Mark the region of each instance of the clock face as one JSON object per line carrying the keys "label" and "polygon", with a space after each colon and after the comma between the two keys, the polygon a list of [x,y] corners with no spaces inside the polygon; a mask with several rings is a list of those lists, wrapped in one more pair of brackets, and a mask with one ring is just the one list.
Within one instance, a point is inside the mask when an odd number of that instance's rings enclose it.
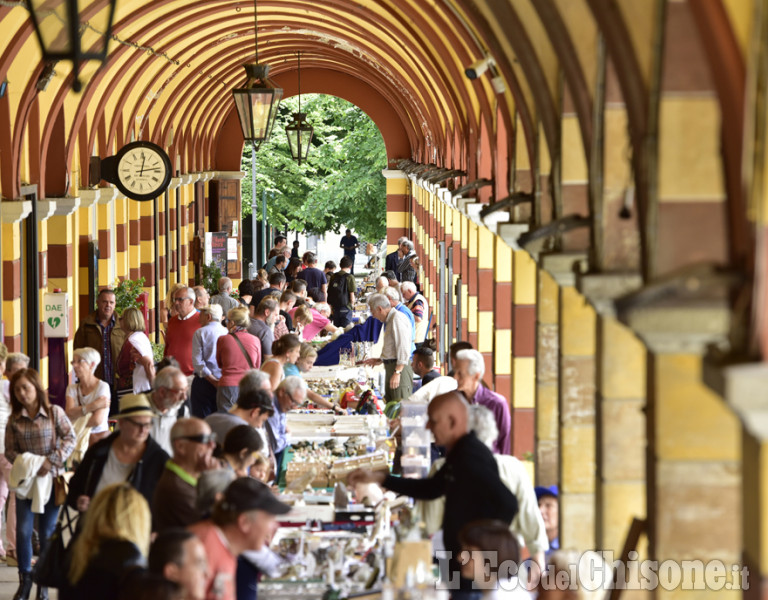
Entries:
{"label": "clock face", "polygon": [[171,176],[171,165],[170,160],[164,150],[158,146],[149,142],[134,142],[123,147],[116,156],[117,162],[116,185],[127,197],[139,200],[148,200],[156,197],[163,193],[169,184]]}

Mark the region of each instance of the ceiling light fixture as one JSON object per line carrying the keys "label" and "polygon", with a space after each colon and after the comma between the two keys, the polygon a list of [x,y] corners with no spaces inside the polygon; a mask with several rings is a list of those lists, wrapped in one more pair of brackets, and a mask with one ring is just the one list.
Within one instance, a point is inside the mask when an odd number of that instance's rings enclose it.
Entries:
{"label": "ceiling light fixture", "polygon": [[306,120],[307,114],[301,112],[301,77],[300,52],[297,52],[298,69],[298,112],[293,113],[293,121],[290,125],[286,126],[286,133],[292,158],[297,161],[300,166],[303,160],[306,162],[313,134],[313,127]]}
{"label": "ceiling light fixture", "polygon": [[[112,29],[116,0],[110,0],[105,8],[98,11],[88,23],[81,23],[80,14],[91,5],[92,0],[70,0],[55,2],[44,0],[26,0],[26,6],[29,10],[42,53],[44,62],[51,63],[62,60],[72,61],[73,73],[72,89],[77,93],[83,88],[79,76],[80,67],[85,61],[95,60],[103,64],[106,60],[109,40],[112,35]],[[99,32],[99,36],[89,50],[83,50],[81,34],[86,25],[90,25],[89,29]]]}
{"label": "ceiling light fixture", "polygon": [[271,133],[280,102],[283,95],[283,89],[276,86],[274,82],[268,77],[269,65],[261,65],[258,61],[258,35],[257,2],[254,0],[254,35],[255,53],[254,62],[244,65],[247,76],[245,87],[237,88],[232,91],[245,141],[250,142],[256,151],[263,141],[267,139]]}

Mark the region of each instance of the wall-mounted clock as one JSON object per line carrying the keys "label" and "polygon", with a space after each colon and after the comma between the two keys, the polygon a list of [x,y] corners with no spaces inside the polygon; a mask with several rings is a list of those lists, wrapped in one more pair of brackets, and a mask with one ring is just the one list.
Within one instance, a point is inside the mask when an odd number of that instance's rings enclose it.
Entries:
{"label": "wall-mounted clock", "polygon": [[127,197],[140,201],[150,200],[162,194],[168,187],[172,174],[172,167],[170,159],[165,151],[159,146],[153,143],[144,141],[136,141],[128,144],[119,150],[115,156],[107,157],[101,161],[101,178],[113,184]]}

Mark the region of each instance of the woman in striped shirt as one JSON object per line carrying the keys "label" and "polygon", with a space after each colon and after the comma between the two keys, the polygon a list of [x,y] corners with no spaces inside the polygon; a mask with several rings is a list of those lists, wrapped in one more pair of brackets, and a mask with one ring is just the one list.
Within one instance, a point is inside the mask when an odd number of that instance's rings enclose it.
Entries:
{"label": "woman in striped shirt", "polygon": [[[35,477],[56,476],[64,472],[65,462],[74,449],[75,435],[72,426],[63,409],[49,403],[38,373],[31,368],[16,372],[10,382],[11,415],[6,429],[5,446],[5,456],[10,463],[17,461],[27,464],[27,468],[36,469]],[[27,600],[32,584],[31,576],[32,538],[34,516],[32,510],[36,492],[32,492],[29,498],[21,498],[17,490],[16,513],[17,520],[16,539],[20,585],[14,599]],[[36,498],[42,505],[42,511],[39,515],[39,533],[42,555],[55,528],[58,511],[52,485],[49,486],[47,498]],[[48,598],[47,588],[38,589],[37,599]]]}

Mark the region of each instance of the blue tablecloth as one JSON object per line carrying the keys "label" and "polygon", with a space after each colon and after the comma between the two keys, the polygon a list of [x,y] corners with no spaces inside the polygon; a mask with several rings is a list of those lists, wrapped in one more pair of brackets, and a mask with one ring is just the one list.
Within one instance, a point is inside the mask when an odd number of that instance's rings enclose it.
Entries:
{"label": "blue tablecloth", "polygon": [[339,354],[342,349],[351,349],[353,342],[362,342],[366,341],[373,342],[377,341],[383,325],[378,319],[369,317],[363,324],[357,325],[348,332],[335,339],[318,351],[318,355],[315,365],[320,366],[330,366],[339,364]]}

